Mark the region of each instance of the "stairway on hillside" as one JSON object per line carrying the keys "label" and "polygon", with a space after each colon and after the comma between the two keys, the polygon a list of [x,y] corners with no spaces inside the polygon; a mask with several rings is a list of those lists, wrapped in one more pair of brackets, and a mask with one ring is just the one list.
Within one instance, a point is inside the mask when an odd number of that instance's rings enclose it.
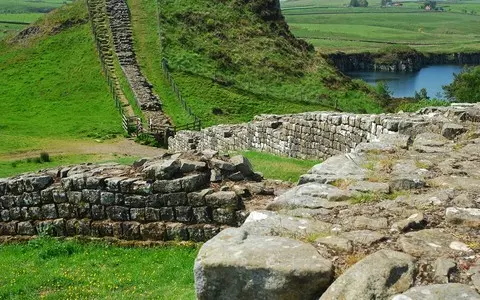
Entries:
{"label": "stairway on hillside", "polygon": [[154,94],[152,85],[150,84],[142,73],[138,64],[133,46],[133,40],[131,27],[130,12],[127,4],[125,0],[106,0],[106,8],[110,21],[110,27],[116,54],[118,58],[121,67],[135,96],[137,102],[145,116],[153,126],[166,126],[170,125],[170,120],[162,111],[162,104],[158,96]]}

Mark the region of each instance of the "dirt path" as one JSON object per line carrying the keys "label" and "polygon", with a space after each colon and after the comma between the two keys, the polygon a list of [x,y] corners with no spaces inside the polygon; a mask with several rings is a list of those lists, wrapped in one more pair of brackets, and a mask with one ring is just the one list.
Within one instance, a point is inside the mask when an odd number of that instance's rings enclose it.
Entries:
{"label": "dirt path", "polygon": [[0,155],[0,160],[9,160],[20,159],[37,156],[42,152],[46,152],[52,155],[87,154],[114,154],[145,157],[152,157],[160,155],[166,152],[166,149],[163,149],[140,145],[129,139],[121,139],[119,140],[103,142],[87,141],[74,141],[56,144],[50,148],[46,148],[39,150],[24,152],[20,153]]}

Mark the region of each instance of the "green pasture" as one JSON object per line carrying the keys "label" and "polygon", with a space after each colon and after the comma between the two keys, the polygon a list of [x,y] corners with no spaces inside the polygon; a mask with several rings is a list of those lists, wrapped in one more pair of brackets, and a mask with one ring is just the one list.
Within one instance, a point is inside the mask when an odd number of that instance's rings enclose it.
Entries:
{"label": "green pasture", "polygon": [[104,243],[83,242],[72,240],[56,240],[52,238],[42,237],[26,243],[0,245],[0,267],[2,271],[0,278],[0,299],[182,299],[195,299],[194,289],[193,268],[194,261],[198,248],[194,246],[169,246],[146,248],[125,247],[115,246]]}
{"label": "green pasture", "polygon": [[33,1],[19,0],[0,0],[0,13],[16,14],[21,13],[46,13],[65,4],[73,2],[70,0],[48,0],[44,1],[40,0]]}
{"label": "green pasture", "polygon": [[478,8],[480,14],[480,1],[437,2],[437,6],[444,7],[445,11],[441,12],[427,12],[419,8],[421,2],[404,2],[404,7],[393,7],[381,8],[378,3],[370,3],[369,8],[354,8],[342,7],[341,1],[308,1],[299,0],[282,2],[284,8],[283,12],[291,29],[296,36],[307,40],[323,52],[333,52],[337,51],[352,52],[362,52],[369,51],[374,52],[388,44],[395,44],[408,45],[420,51],[431,52],[478,51],[480,47],[480,33],[478,29],[480,15],[468,13],[461,13],[462,7],[468,7],[469,11]]}

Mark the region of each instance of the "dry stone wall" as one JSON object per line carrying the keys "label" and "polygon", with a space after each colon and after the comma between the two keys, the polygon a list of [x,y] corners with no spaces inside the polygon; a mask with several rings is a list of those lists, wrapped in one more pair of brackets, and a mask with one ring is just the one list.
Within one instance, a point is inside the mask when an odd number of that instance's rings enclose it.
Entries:
{"label": "dry stone wall", "polygon": [[476,121],[478,115],[478,109],[467,105],[459,105],[454,107],[442,108],[428,108],[414,114],[396,114],[366,115],[330,112],[312,112],[288,115],[264,115],[258,116],[250,123],[234,125],[221,125],[207,128],[199,132],[189,131],[184,131],[169,139],[169,150],[176,152],[196,149],[200,150],[213,149],[223,152],[253,149],[290,157],[305,158],[319,158],[324,159],[334,155],[351,151],[360,143],[373,141],[383,134],[392,134],[397,133],[413,135],[424,132],[430,132],[441,133],[445,124],[452,122]]}
{"label": "dry stone wall", "polygon": [[242,157],[235,157],[230,160],[212,157],[215,153],[209,152],[208,157],[194,156],[183,159],[178,155],[152,160],[142,160],[133,167],[109,164],[103,165],[84,165],[6,179],[0,179],[0,236],[32,236],[43,232],[57,236],[76,236],[112,237],[129,240],[182,240],[205,241],[217,234],[223,227],[236,226],[243,221],[243,200],[234,191],[221,191],[212,187],[212,183],[232,178],[236,180],[259,179],[252,170],[247,160]]}

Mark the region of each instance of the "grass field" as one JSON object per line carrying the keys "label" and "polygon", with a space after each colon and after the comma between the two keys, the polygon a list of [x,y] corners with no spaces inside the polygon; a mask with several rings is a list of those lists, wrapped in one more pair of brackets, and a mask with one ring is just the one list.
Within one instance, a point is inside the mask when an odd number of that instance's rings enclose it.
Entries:
{"label": "grass field", "polygon": [[260,172],[268,179],[275,179],[292,182],[294,183],[298,181],[299,177],[304,174],[314,166],[322,162],[318,160],[310,160],[289,158],[277,156],[271,154],[253,151],[248,151],[240,153],[249,159],[255,170]]}
{"label": "grass field", "polygon": [[[58,140],[94,139],[122,134],[120,117],[109,94],[107,85],[101,71],[89,25],[86,24],[70,28],[55,35],[48,35],[25,44],[13,45],[0,42],[0,110],[2,114],[0,121],[0,154],[30,150],[40,149]],[[60,10],[49,19],[48,26],[54,26],[56,22],[86,17],[84,1],[77,1],[72,8]],[[75,45],[75,47],[66,47],[66,45]]]}
{"label": "grass field", "polygon": [[128,248],[108,245],[103,243],[84,243],[76,241],[60,241],[49,238],[39,238],[28,243],[5,245],[0,245],[0,267],[2,271],[0,278],[0,299],[183,299],[195,299],[193,284],[193,264],[198,249],[193,246],[171,246],[148,248]]}
{"label": "grass field", "polygon": [[371,1],[368,8],[350,8],[343,5],[347,2],[339,0],[315,1],[311,0],[289,0],[282,2],[284,15],[292,31],[297,37],[306,39],[323,52],[333,52],[337,51],[352,52],[374,52],[388,44],[397,44],[408,45],[418,50],[426,52],[467,52],[480,50],[480,34],[476,27],[480,19],[480,0],[454,2],[438,1],[437,6],[445,8],[443,12],[428,12],[419,8],[420,2],[405,2],[403,7],[393,7],[381,8],[379,3]]}

